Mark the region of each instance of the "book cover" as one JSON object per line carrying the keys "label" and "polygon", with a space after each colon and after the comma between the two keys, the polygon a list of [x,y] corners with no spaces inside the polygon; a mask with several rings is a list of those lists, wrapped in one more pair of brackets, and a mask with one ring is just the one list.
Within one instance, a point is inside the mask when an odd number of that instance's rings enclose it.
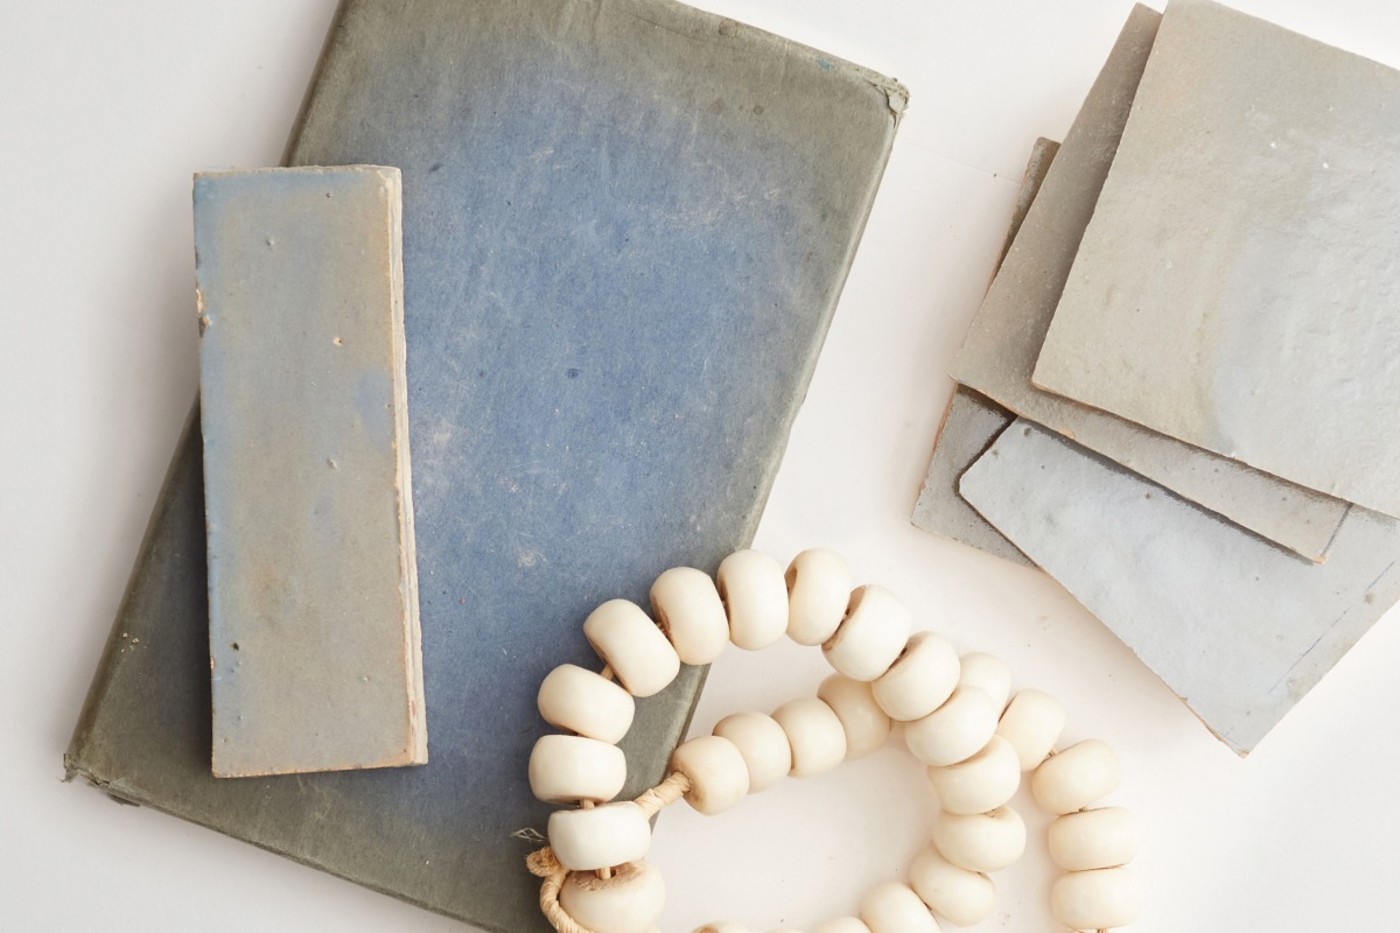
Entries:
{"label": "book cover", "polygon": [[[564,661],[598,667],[580,631],[586,612],[609,597],[642,600],[658,572],[681,563],[712,571],[724,555],[751,540],[882,173],[906,96],[899,84],[811,49],[668,0],[421,0],[349,0],[341,6],[289,151],[289,164],[384,164],[402,169],[405,326],[421,625],[431,761],[422,768],[223,780],[211,778],[206,574],[198,424],[193,424],[177,453],[71,746],[66,767],[121,799],[165,810],[376,889],[496,931],[545,929],[522,857],[538,845],[550,807],[532,799],[525,776],[530,746],[541,731],[534,694],[545,672]],[[628,738],[629,796],[656,781],[685,728],[705,672],[687,668],[668,691],[642,702]]]}

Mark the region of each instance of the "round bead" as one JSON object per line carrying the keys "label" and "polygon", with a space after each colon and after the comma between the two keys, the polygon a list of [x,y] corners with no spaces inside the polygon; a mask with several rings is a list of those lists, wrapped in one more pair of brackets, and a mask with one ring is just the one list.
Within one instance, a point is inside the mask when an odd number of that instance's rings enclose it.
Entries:
{"label": "round bead", "polygon": [[572,871],[594,870],[642,860],[648,852],[651,839],[651,828],[645,812],[636,803],[626,801],[606,804],[589,809],[558,810],[550,815],[547,828],[550,845],[559,863]]}
{"label": "round bead", "polygon": [[1008,805],[984,814],[959,815],[943,812],[938,815],[932,831],[933,844],[944,859],[952,864],[970,871],[987,873],[1001,870],[1015,863],[1025,851],[1027,835],[1025,824],[1019,814]]}
{"label": "round bead", "polygon": [[860,917],[872,933],[939,933],[939,927],[928,908],[915,892],[908,885],[898,882],[886,882],[871,889],[860,902]]}
{"label": "round bead", "polygon": [[719,921],[707,924],[695,929],[692,933],[751,933],[748,927],[733,921]]}
{"label": "round bead", "polygon": [[995,885],[985,874],[964,869],[948,862],[932,847],[927,847],[911,864],[909,875],[910,886],[936,915],[959,927],[975,925],[991,914],[995,908]]}
{"label": "round bead", "polygon": [[999,657],[983,652],[974,652],[961,656],[959,684],[976,687],[988,695],[993,701],[999,716],[1005,707],[1010,694],[1012,678],[1010,669]]}
{"label": "round bead", "polygon": [[666,637],[640,607],[627,600],[615,599],[604,603],[590,614],[584,624],[584,635],[598,654],[611,669],[624,688],[635,697],[647,697],[658,693],[671,683],[679,672],[680,660],[675,650]]}
{"label": "round bead", "polygon": [[1050,856],[1057,866],[1068,871],[1081,871],[1122,866],[1133,859],[1137,853],[1138,843],[1135,820],[1130,811],[1117,807],[1081,811],[1060,816],[1051,823],[1047,839]]}
{"label": "round bead", "polygon": [[891,718],[900,721],[913,721],[928,715],[944,703],[958,684],[960,664],[956,651],[948,640],[934,632],[918,632],[910,638],[903,652],[890,668],[872,684],[875,699]]}
{"label": "round bead", "polygon": [[557,666],[546,676],[540,687],[537,703],[541,716],[552,725],[607,743],[616,744],[629,730],[635,714],[635,700],[622,687],[597,673],[572,664]]}
{"label": "round bead", "polygon": [[975,814],[990,811],[1010,801],[1019,787],[1021,775],[1019,760],[1013,747],[1005,740],[994,734],[984,748],[965,761],[949,766],[929,768],[927,773],[929,781],[937,795],[942,809],[953,814]]}
{"label": "round bead", "polygon": [[662,912],[665,902],[665,887],[661,872],[645,862],[639,861],[617,866],[609,879],[602,879],[594,872],[574,872],[567,877],[559,893],[560,906],[580,925],[596,933],[646,933]]}
{"label": "round bead", "polygon": [[678,567],[663,572],[654,582],[650,591],[650,600],[657,622],[674,647],[681,661],[686,664],[699,665],[709,664],[717,658],[729,641],[729,625],[724,606],[714,582],[710,576],[694,568]]}
{"label": "round bead", "polygon": [[927,716],[908,724],[905,729],[905,742],[913,755],[926,765],[945,766],[966,760],[985,746],[994,733],[997,725],[997,712],[993,701],[979,689],[960,685],[942,706]]}
{"label": "round bead", "polygon": [[891,719],[875,701],[869,684],[849,679],[839,674],[831,674],[821,684],[816,695],[836,712],[846,735],[846,757],[853,760],[872,753],[884,745],[891,730]]}
{"label": "round bead", "polygon": [[1047,759],[1036,769],[1031,780],[1031,788],[1035,799],[1042,808],[1054,814],[1066,814],[1085,808],[1116,789],[1120,780],[1120,767],[1116,753],[1104,742],[1092,739],[1078,743]]}
{"label": "round bead", "polygon": [[718,591],[722,598],[727,612],[730,639],[736,646],[748,650],[762,649],[776,641],[786,632],[788,617],[787,587],[781,566],[769,556],[754,550],[741,550],[730,555],[720,563],[716,577]]}
{"label": "round bead", "polygon": [[627,765],[624,753],[614,745],[588,737],[551,734],[540,737],[533,747],[528,768],[531,788],[538,799],[552,803],[583,801],[598,803],[610,800],[620,792],[626,780]]}
{"label": "round bead", "polygon": [[852,577],[845,560],[833,551],[819,548],[802,551],[791,563],[785,576],[789,608],[787,634],[796,643],[808,646],[821,645],[833,636],[845,615],[852,586]]}
{"label": "round bead", "polygon": [[1066,713],[1062,705],[1052,697],[1037,690],[1022,690],[1013,698],[1003,714],[997,729],[997,734],[1008,740],[1017,751],[1022,771],[1032,771],[1043,762],[1061,736],[1066,722]]}
{"label": "round bead", "polygon": [[1140,884],[1132,872],[1124,868],[1109,868],[1090,871],[1071,872],[1056,879],[1051,888],[1051,913],[1059,922],[1077,930],[1100,930],[1125,926],[1134,922],[1141,911],[1143,898]]}
{"label": "round bead", "polygon": [[683,797],[695,810],[707,815],[720,812],[734,805],[749,792],[749,780],[747,766],[739,748],[730,740],[714,735],[700,737],[686,741],[677,748],[671,759],[671,769],[685,775],[690,780],[690,788]]}
{"label": "round bead", "polygon": [[714,726],[713,734],[731,741],[738,749],[744,760],[748,773],[749,793],[759,792],[779,782],[791,772],[793,764],[792,748],[784,728],[769,716],[755,711],[729,715]]}
{"label": "round bead", "polygon": [[870,933],[870,928],[859,918],[851,917],[835,918],[823,924],[815,930],[815,933]]}
{"label": "round bead", "polygon": [[857,681],[873,681],[888,671],[907,644],[912,626],[912,617],[909,611],[893,593],[883,587],[868,585],[856,589],[850,596],[846,615],[835,633],[823,646],[823,651],[832,668]]}
{"label": "round bead", "polygon": [[840,720],[830,706],[818,698],[800,698],[788,702],[773,712],[772,717],[782,728],[792,749],[792,775],[798,777],[810,776],[833,769],[843,761],[847,751],[845,732]]}

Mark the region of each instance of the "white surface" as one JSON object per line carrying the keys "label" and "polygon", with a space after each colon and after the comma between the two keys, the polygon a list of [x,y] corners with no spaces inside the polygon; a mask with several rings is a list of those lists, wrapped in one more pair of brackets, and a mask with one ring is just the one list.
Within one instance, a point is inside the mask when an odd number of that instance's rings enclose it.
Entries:
{"label": "white surface", "polygon": [[[61,759],[196,383],[189,173],[202,168],[275,163],[331,16],[333,0],[5,3],[0,3],[0,166],[8,183],[0,223],[0,437],[0,740],[0,930],[453,931],[462,926],[153,811],[117,806],[90,788],[61,784]],[[1071,715],[1066,741],[1102,736],[1121,752],[1125,782],[1114,798],[1140,816],[1149,904],[1137,932],[1387,930],[1400,910],[1397,771],[1400,749],[1390,711],[1400,706],[1400,624],[1385,618],[1246,762],[1235,758],[1104,628],[1045,577],[914,530],[907,521],[950,388],[944,374],[993,266],[1029,147],[1038,134],[1061,138],[1129,9],[1120,1],[706,0],[703,5],[899,76],[914,94],[888,173],[757,543],[783,560],[816,543],[845,552],[858,578],[890,586],[964,650],[989,650],[1009,661],[1020,685],[1035,685],[1061,698]],[[922,845],[931,818],[922,770],[893,746],[827,775],[774,788],[710,819],[678,806],[662,816],[652,853],[672,892],[661,929],[683,933],[707,918],[734,917],[761,931],[782,924],[804,929],[853,909],[868,886],[903,873]],[[696,720],[697,733],[731,711],[768,708],[814,690],[827,669],[818,652],[785,644],[757,654],[729,650],[717,663]],[[1373,0],[1254,0],[1246,9],[1391,64],[1400,64],[1400,18]],[[1043,818],[1025,805],[1033,839],[1026,862],[998,877],[999,908],[981,929],[1047,930],[1050,876]]]}

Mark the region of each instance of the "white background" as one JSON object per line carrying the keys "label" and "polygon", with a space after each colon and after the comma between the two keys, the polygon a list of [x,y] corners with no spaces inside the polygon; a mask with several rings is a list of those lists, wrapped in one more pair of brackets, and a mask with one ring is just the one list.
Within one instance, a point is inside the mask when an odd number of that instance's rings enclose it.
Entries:
{"label": "white background", "polygon": [[[189,175],[198,169],[276,164],[334,8],[333,0],[0,1],[0,584],[0,930],[455,930],[462,926],[148,809],[121,807],[81,784],[63,785],[61,760],[196,384]],[[1048,578],[916,531],[907,521],[950,388],[945,372],[990,274],[1032,140],[1063,135],[1129,10],[1124,0],[705,0],[700,4],[903,79],[913,99],[757,542],[782,560],[818,542],[845,552],[861,578],[888,584],[963,648],[1000,653],[1023,683],[1055,692],[1071,710],[1071,738],[1102,736],[1122,752],[1126,782],[1116,798],[1140,814],[1147,846],[1138,864],[1151,893],[1141,932],[1395,930],[1400,914],[1400,811],[1394,774],[1400,761],[1400,627],[1392,612],[1244,762],[1227,752],[1127,650]],[[824,777],[787,783],[712,819],[677,806],[661,818],[653,851],[672,893],[661,927],[670,933],[729,916],[760,930],[784,925],[805,928],[852,909],[867,885],[902,872],[925,838],[931,809],[920,771],[894,746]],[[730,711],[770,708],[814,689],[825,668],[816,652],[786,646],[751,656],[732,650],[716,665],[695,722],[699,732]],[[1400,15],[1376,0],[1239,0],[1244,9],[1393,65],[1400,65]],[[1050,873],[1036,817],[1029,858],[1000,877],[1000,911],[980,928],[1023,932],[1053,928],[1045,907]]]}

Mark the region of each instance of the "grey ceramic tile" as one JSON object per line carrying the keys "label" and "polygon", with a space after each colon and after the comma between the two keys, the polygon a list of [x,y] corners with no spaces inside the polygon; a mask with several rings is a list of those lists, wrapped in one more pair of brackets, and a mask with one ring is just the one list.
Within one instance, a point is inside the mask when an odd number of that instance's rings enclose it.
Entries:
{"label": "grey ceramic tile", "polygon": [[[952,539],[1014,562],[1031,565],[1024,555],[962,499],[957,490],[957,482],[963,471],[976,460],[1014,417],[1010,412],[980,394],[960,386],[955,388],[939,429],[927,474],[913,512],[912,521],[916,527]],[[1059,143],[1042,137],[1036,140],[1024,174],[1005,242],[998,259],[998,266],[1005,257],[1058,151]]]}
{"label": "grey ceramic tile", "polygon": [[274,169],[196,175],[194,193],[209,580],[209,614],[213,712],[212,772],[220,778],[421,764],[427,757],[411,494],[402,292],[400,172],[396,168],[363,167]]}
{"label": "grey ceramic tile", "polygon": [[1400,269],[1395,260],[1396,217],[1400,215],[1400,106],[1400,72],[1203,0],[1175,0],[1164,19],[1118,153],[1087,231],[1035,370],[1037,384],[1319,491],[1394,515],[1400,514],[1400,369],[1400,330],[1395,326]]}
{"label": "grey ceramic tile", "polygon": [[997,261],[997,268],[999,269],[1017,236],[1031,205],[1034,201],[1060,147],[1060,142],[1040,136],[1035,142],[1023,176],[1013,213],[1013,217]]}
{"label": "grey ceramic tile", "polygon": [[1015,546],[961,497],[957,487],[962,473],[977,460],[1015,416],[979,394],[964,387],[956,387],[941,426],[927,474],[913,513],[913,524],[926,531],[952,539],[1000,557],[1029,566],[1035,566]]}
{"label": "grey ceramic tile", "polygon": [[1223,741],[1240,754],[1247,754],[1400,596],[1400,522],[1359,508],[1347,514],[1325,563],[1316,564],[1265,543],[1220,518],[1036,425],[1017,419],[963,477],[960,491],[983,515],[1090,610],[1168,684]]}
{"label": "grey ceramic tile", "polygon": [[1025,417],[1053,429],[1253,531],[1312,559],[1323,555],[1347,508],[1346,503],[1277,479],[1229,459],[1194,448],[1124,420],[1036,388],[1030,382],[1036,358],[1113,157],[1156,32],[1159,15],[1141,6],[1135,9],[1053,163],[1042,188],[979,312],[952,369],[953,378]]}

